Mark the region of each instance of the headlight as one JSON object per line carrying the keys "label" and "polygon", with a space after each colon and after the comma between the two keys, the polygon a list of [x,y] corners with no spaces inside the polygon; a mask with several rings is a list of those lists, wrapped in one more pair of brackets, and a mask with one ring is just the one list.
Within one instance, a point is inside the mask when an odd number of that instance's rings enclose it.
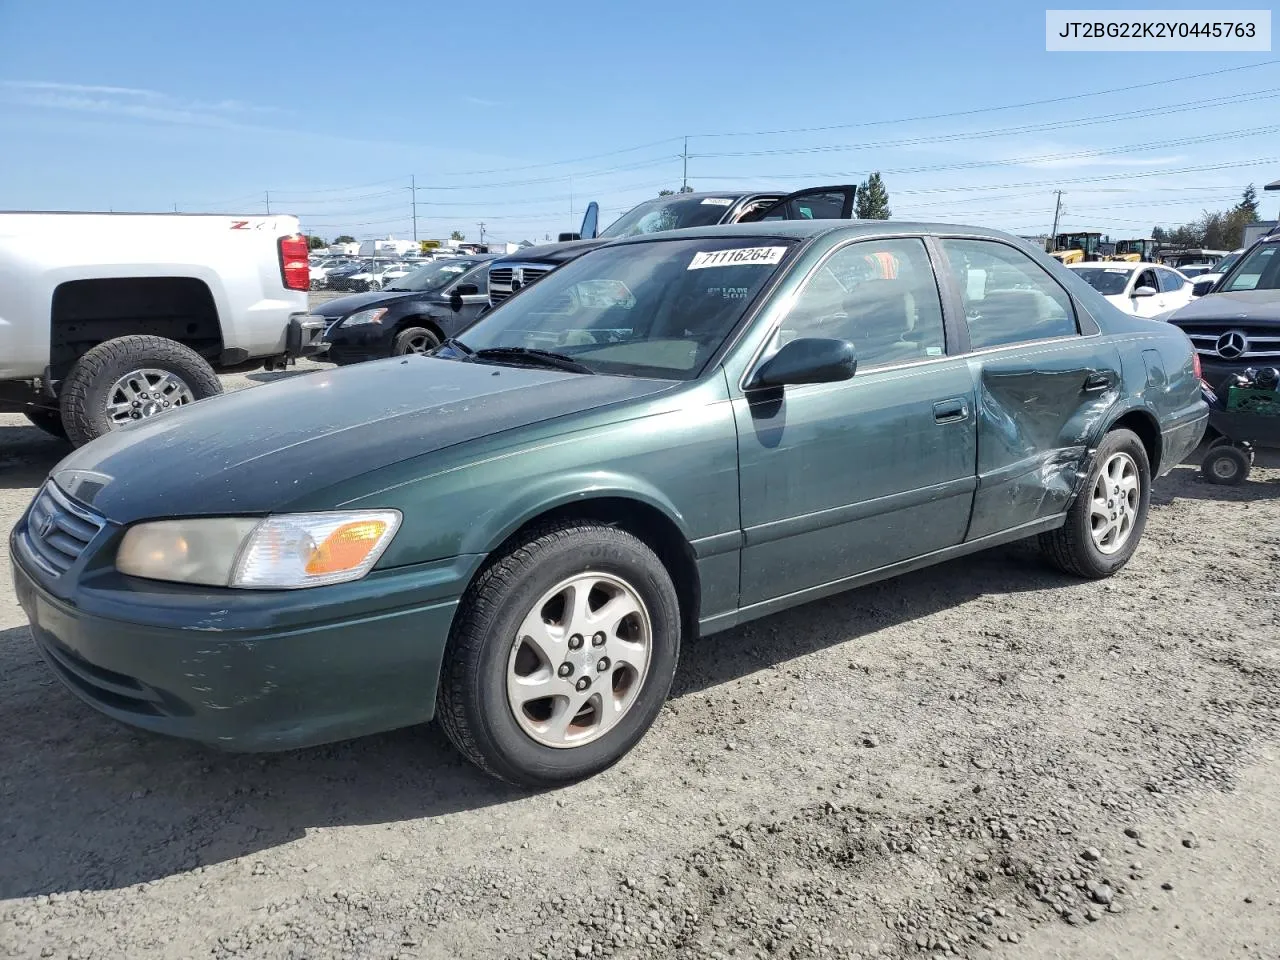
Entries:
{"label": "headlight", "polygon": [[139,524],[128,530],[117,552],[116,568],[124,574],[151,579],[250,589],[295,589],[356,580],[366,575],[391,542],[402,519],[397,510],[369,510],[279,515],[266,518],[228,518],[158,521]]}
{"label": "headlight", "polygon": [[358,312],[350,315],[341,323],[345,327],[367,324],[379,323],[381,319],[387,312],[387,308],[376,308]]}

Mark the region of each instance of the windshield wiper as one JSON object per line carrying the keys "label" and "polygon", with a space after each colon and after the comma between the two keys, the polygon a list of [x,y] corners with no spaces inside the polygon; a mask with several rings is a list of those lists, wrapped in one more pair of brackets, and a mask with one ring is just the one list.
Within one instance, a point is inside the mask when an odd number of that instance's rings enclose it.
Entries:
{"label": "windshield wiper", "polygon": [[594,374],[595,371],[583,364],[565,355],[535,348],[515,347],[497,347],[474,351],[471,355],[478,358],[525,360],[551,368],[586,374]]}
{"label": "windshield wiper", "polygon": [[408,288],[404,288],[396,286],[389,286],[383,288],[385,292],[414,292]]}

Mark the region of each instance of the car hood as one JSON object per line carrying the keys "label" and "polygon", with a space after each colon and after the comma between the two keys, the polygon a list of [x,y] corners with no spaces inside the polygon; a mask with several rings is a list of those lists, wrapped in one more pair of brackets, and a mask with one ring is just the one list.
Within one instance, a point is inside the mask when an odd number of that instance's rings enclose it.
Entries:
{"label": "car hood", "polygon": [[312,311],[314,315],[335,318],[343,317],[357,311],[386,305],[410,298],[429,299],[431,295],[421,292],[396,292],[375,291],[356,294],[331,300],[319,305]]}
{"label": "car hood", "polygon": [[609,242],[609,239],[595,238],[590,239],[547,244],[526,248],[491,262],[490,268],[512,263],[541,262],[563,263]]}
{"label": "car hood", "polygon": [[493,434],[659,392],[672,384],[664,381],[501,366],[412,355],[302,375],[200,401],[184,410],[137,422],[99,438],[69,455],[52,472],[59,485],[116,523],[155,517],[267,513],[327,487],[391,464]]}
{"label": "car hood", "polygon": [[1280,325],[1280,290],[1255,290],[1212,293],[1192,301],[1169,316],[1169,321],[1179,324],[1212,321],[1231,321],[1258,325]]}

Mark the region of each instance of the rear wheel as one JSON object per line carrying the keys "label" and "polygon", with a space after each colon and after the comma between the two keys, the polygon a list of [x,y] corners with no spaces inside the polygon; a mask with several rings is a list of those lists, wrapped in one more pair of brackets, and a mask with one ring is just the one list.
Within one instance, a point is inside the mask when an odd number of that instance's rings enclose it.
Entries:
{"label": "rear wheel", "polygon": [[74,365],[61,387],[62,421],[73,444],[79,446],[125,424],[150,417],[222,392],[222,385],[214,370],[201,356],[182,344],[157,336],[126,336],[97,345],[82,356]]}
{"label": "rear wheel", "polygon": [[602,771],[624,756],[643,736],[660,711],[670,687],[679,652],[680,630],[679,602],[670,577],[656,554],[636,538],[618,529],[571,520],[539,530],[489,565],[465,596],[448,643],[441,680],[437,714],[449,738],[466,757],[493,776],[524,786],[551,786],[572,782]]}
{"label": "rear wheel", "polygon": [[405,329],[396,336],[393,348],[393,354],[397,356],[412,354],[426,354],[440,345],[440,340],[431,330],[420,326],[413,326]]}
{"label": "rear wheel", "polygon": [[1065,572],[1088,578],[1105,578],[1120,570],[1135,552],[1145,525],[1150,499],[1150,466],[1145,448],[1137,435],[1125,428],[1109,432],[1099,446],[1093,468],[1084,487],[1069,510],[1063,526],[1040,536],[1039,543],[1047,558]]}

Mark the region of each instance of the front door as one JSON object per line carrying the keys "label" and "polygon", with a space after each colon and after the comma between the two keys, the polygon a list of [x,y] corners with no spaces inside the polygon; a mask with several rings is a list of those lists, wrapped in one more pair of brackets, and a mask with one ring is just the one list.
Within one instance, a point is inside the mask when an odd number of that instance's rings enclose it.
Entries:
{"label": "front door", "polygon": [[741,605],[747,606],[832,582],[963,542],[975,484],[975,430],[973,384],[964,357],[951,355],[937,284],[926,245],[919,237],[861,240],[836,249],[811,275],[749,373],[788,340],[798,337],[833,337],[853,342],[859,366],[852,380],[831,384],[789,386],[774,394],[735,395],[734,408],[739,440],[741,517],[745,536],[741,572]]}
{"label": "front door", "polygon": [[1155,295],[1142,297],[1131,297],[1132,311],[1139,316],[1149,318],[1153,317],[1167,309],[1167,294],[1161,289],[1154,269],[1148,268],[1138,273],[1133,282],[1133,290],[1143,287],[1149,288],[1156,291]]}
{"label": "front door", "polygon": [[1119,396],[1121,376],[1119,351],[1077,309],[1065,289],[1038,263],[1014,245],[991,239],[942,238],[937,242],[964,313],[970,348],[969,361],[977,397],[977,488],[968,539],[972,540],[1056,516],[1065,509],[1073,493],[1082,461],[1101,421]]}

